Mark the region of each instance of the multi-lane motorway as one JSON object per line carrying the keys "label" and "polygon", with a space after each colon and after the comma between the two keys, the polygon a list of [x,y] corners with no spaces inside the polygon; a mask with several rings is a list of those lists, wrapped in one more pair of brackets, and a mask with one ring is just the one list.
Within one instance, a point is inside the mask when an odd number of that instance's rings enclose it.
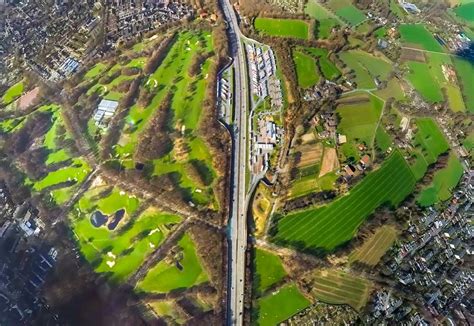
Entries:
{"label": "multi-lane motorway", "polygon": [[243,325],[245,278],[245,255],[247,243],[247,226],[246,222],[247,210],[247,196],[246,187],[247,141],[246,136],[247,132],[248,96],[247,76],[244,51],[241,42],[241,34],[236,15],[229,0],[220,0],[228,26],[228,30],[235,78],[234,83],[234,129],[233,138],[232,171],[231,210],[229,234],[229,276],[227,305],[228,319],[228,324],[235,325]]}

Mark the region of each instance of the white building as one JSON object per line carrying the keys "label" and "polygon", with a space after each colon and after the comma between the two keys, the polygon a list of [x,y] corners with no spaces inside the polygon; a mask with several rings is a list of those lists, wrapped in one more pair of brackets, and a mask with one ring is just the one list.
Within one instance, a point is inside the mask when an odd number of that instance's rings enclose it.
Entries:
{"label": "white building", "polygon": [[108,122],[115,113],[116,110],[118,106],[118,102],[116,101],[107,100],[103,99],[99,104],[99,105],[94,114],[93,118],[96,123],[96,125],[104,127],[106,127]]}

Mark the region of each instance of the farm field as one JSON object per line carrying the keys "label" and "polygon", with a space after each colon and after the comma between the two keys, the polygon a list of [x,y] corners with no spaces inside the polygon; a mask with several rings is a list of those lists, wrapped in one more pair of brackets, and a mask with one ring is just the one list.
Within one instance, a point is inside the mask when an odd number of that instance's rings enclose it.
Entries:
{"label": "farm field", "polygon": [[330,36],[332,28],[338,25],[341,26],[346,25],[341,19],[330,12],[323,6],[319,4],[316,0],[309,0],[306,5],[305,9],[305,13],[311,17],[317,20],[318,24],[317,29],[315,32],[318,38],[326,39]]}
{"label": "farm field", "polygon": [[169,253],[165,259],[159,262],[156,266],[149,270],[147,274],[137,285],[138,290],[144,292],[167,293],[175,289],[188,288],[208,281],[208,275],[201,265],[197,255],[194,243],[189,235],[185,234],[179,241],[177,247]]}
{"label": "farm field", "polygon": [[400,152],[395,151],[378,169],[372,172],[346,194],[327,205],[290,213],[277,221],[273,241],[280,244],[293,246],[301,250],[307,249],[319,252],[331,252],[348,241],[353,237],[361,223],[381,205],[387,203],[396,207],[408,195],[412,192],[416,181],[409,167]]}
{"label": "farm field", "polygon": [[444,52],[443,48],[434,37],[431,32],[427,30],[426,26],[422,24],[401,24],[399,30],[401,37],[401,41],[410,47],[412,46],[420,48],[426,50],[436,52]]}
{"label": "farm field", "polygon": [[303,88],[307,88],[313,86],[319,81],[320,77],[317,70],[315,59],[309,55],[300,51],[293,51],[293,58],[296,68],[296,72],[299,86]]}
{"label": "farm field", "polygon": [[353,26],[357,25],[361,23],[367,19],[364,13],[352,4],[351,0],[328,0],[327,6],[333,10],[336,15],[349,24]]}
{"label": "farm field", "polygon": [[392,138],[391,137],[386,131],[383,125],[379,125],[379,126],[376,131],[375,138],[375,146],[379,148],[383,152],[387,151],[393,144]]}
{"label": "farm field", "polygon": [[254,24],[255,28],[259,31],[272,36],[289,37],[297,38],[305,40],[309,38],[309,26],[307,22],[302,20],[294,19],[282,19],[270,18],[256,17]]}
{"label": "farm field", "polygon": [[359,262],[369,266],[375,266],[380,260],[385,253],[392,245],[395,241],[398,235],[398,232],[393,226],[385,225],[376,230],[373,234],[366,239],[363,244],[352,253],[350,254],[349,259],[350,262]]}
{"label": "farm field", "polygon": [[361,94],[363,95],[345,98],[339,102],[336,111],[340,117],[340,122],[338,126],[338,131],[347,136],[347,140],[355,145],[362,142],[366,144],[366,146],[370,146],[373,140],[384,104],[383,101],[372,95]]}
{"label": "farm field", "polygon": [[12,102],[19,97],[20,97],[23,92],[24,88],[24,83],[25,82],[21,81],[9,87],[3,95],[1,99],[3,104],[8,104]]}
{"label": "farm field", "polygon": [[287,319],[310,305],[310,301],[303,296],[295,284],[291,284],[285,286],[274,292],[266,296],[259,299],[257,303],[258,314],[257,325],[264,326],[274,326]]}
{"label": "farm field", "polygon": [[[94,267],[96,272],[108,274],[110,279],[117,282],[122,282],[140,266],[149,254],[162,243],[173,226],[182,220],[176,215],[164,213],[153,207],[148,208],[137,216],[136,212],[139,206],[139,200],[115,188],[111,191],[104,187],[99,187],[90,190],[79,202],[76,209],[72,214],[71,221],[73,231],[76,236],[83,255]],[[104,215],[108,216],[108,220],[101,227],[93,224],[92,217],[98,210]]]}
{"label": "farm field", "polygon": [[386,59],[376,57],[368,53],[358,50],[345,51],[339,55],[342,61],[343,61],[347,64],[349,68],[354,70],[355,76],[354,80],[357,84],[357,88],[362,89],[373,89],[377,87],[373,79],[377,77],[381,80],[387,80],[389,74],[392,69],[392,64]]}
{"label": "farm field", "polygon": [[453,188],[458,184],[464,171],[461,163],[455,154],[451,153],[446,167],[436,172],[432,182],[429,186],[422,190],[417,199],[417,202],[422,206],[430,206],[439,202],[447,200],[451,197]]}
{"label": "farm field", "polygon": [[285,277],[286,273],[282,265],[281,259],[276,255],[270,252],[260,248],[256,248],[255,253],[255,264],[256,266],[254,280],[253,284],[256,285],[256,289],[258,293],[262,293],[274,284],[280,281]]}
{"label": "farm field", "polygon": [[405,94],[401,87],[399,82],[397,79],[393,78],[388,81],[388,82],[386,87],[380,90],[375,91],[374,94],[380,97],[386,101],[387,100],[392,97],[397,100],[402,102],[405,98]]}
{"label": "farm field", "polygon": [[453,57],[454,66],[457,73],[458,80],[460,83],[460,87],[464,98],[464,102],[466,107],[469,112],[474,113],[474,64],[463,58],[457,57]]}
{"label": "farm field", "polygon": [[312,293],[317,299],[330,304],[347,304],[359,312],[364,307],[370,294],[371,284],[366,280],[341,271],[333,270],[328,269],[316,272],[312,281]]}

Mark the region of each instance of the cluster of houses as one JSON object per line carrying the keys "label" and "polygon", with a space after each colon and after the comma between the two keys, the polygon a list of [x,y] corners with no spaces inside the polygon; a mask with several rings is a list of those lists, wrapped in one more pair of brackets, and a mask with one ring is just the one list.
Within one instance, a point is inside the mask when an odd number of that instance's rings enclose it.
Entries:
{"label": "cluster of houses", "polygon": [[[474,212],[474,170],[465,173],[460,185],[454,193],[453,198],[445,210],[440,211],[430,208],[419,218],[411,219],[404,237],[406,240],[392,250],[386,258],[382,270],[392,279],[396,280],[400,289],[414,296],[419,306],[423,306],[431,318],[447,321],[448,325],[454,325],[471,318],[472,304],[469,299],[474,281],[474,272],[470,268],[466,268],[472,258],[472,243],[474,232],[472,226],[472,219]],[[417,316],[416,311],[409,303],[399,298],[394,298],[378,292],[374,300],[371,323],[382,318],[386,320],[392,318],[398,322],[411,320]],[[428,325],[425,320],[423,324]]]}
{"label": "cluster of houses", "polygon": [[58,252],[55,248],[47,245],[42,238],[45,233],[43,222],[38,215],[38,211],[28,203],[17,205],[13,202],[5,185],[0,184],[0,325],[22,325],[29,324],[39,314],[47,308],[41,293],[43,285],[54,267],[57,258]]}
{"label": "cluster of houses", "polygon": [[231,124],[232,114],[232,96],[233,92],[232,85],[232,78],[231,67],[229,67],[219,75],[217,83],[217,105],[219,113],[219,118],[229,125]]}
{"label": "cluster of houses", "polygon": [[280,80],[275,76],[276,68],[275,58],[273,52],[270,48],[264,47],[254,43],[246,43],[246,49],[249,67],[251,92],[260,99],[264,99],[268,96],[270,96],[272,107],[281,108],[283,104]]}
{"label": "cluster of houses", "polygon": [[192,7],[182,1],[160,0],[148,0],[142,1],[132,0],[128,1],[112,0],[107,1],[107,8],[109,8],[107,25],[108,29],[107,41],[109,45],[113,47],[119,39],[127,40],[155,29],[167,23],[179,20],[194,14]]}

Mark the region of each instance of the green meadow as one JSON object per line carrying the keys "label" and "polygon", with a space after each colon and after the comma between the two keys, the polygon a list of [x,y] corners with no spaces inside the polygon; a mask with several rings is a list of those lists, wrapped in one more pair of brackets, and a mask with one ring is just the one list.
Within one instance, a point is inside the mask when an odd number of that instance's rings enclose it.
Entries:
{"label": "green meadow", "polygon": [[257,285],[256,290],[260,293],[266,290],[273,285],[281,280],[285,277],[286,273],[282,265],[281,259],[276,255],[266,250],[257,248],[255,251],[255,265],[254,286]]}
{"label": "green meadow", "polygon": [[269,18],[257,17],[255,20],[254,25],[257,30],[268,35],[274,36],[296,38],[308,40],[309,36],[309,27],[308,23],[302,20],[294,19],[283,19]]}
{"label": "green meadow", "polygon": [[258,318],[256,321],[257,325],[264,326],[272,326],[277,325],[310,305],[310,301],[303,296],[295,284],[289,284],[266,296],[258,299],[257,304]]}
{"label": "green meadow", "polygon": [[464,102],[466,107],[469,112],[474,113],[474,63],[460,57],[453,57],[453,60],[461,90],[464,98]]}
{"label": "green meadow", "polygon": [[409,72],[407,78],[415,89],[416,89],[425,100],[432,103],[442,102],[444,100],[442,92],[438,84],[434,81],[432,73],[427,63],[409,61],[407,65],[410,71]]}
{"label": "green meadow", "polygon": [[312,55],[318,62],[322,73],[326,79],[331,80],[337,79],[341,74],[341,73],[334,63],[329,59],[329,54],[327,50],[322,48],[314,48],[304,47],[304,51]]}
{"label": "green meadow", "polygon": [[349,24],[353,26],[357,25],[361,23],[367,19],[363,11],[360,10],[352,4],[352,1],[348,0],[329,0],[326,5],[338,16]]}
{"label": "green meadow", "polygon": [[339,54],[342,61],[346,63],[349,68],[353,70],[355,76],[354,80],[357,84],[357,88],[364,89],[373,89],[377,87],[373,79],[377,77],[381,80],[387,80],[388,76],[392,69],[392,64],[387,59],[376,57],[368,53],[358,50],[351,50]]}
{"label": "green meadow", "polygon": [[169,257],[159,262],[156,266],[149,270],[146,276],[137,285],[137,289],[144,292],[167,293],[173,290],[188,288],[208,281],[208,276],[206,272],[202,267],[196,252],[195,246],[189,235],[185,234],[178,243],[178,250],[174,257]]}
{"label": "green meadow", "polygon": [[308,0],[308,1],[305,7],[305,13],[311,17],[317,20],[317,27],[315,33],[318,38],[326,39],[330,36],[332,28],[336,26],[341,26],[346,25],[341,19],[330,12],[323,6],[315,0]]}
{"label": "green meadow", "polygon": [[444,52],[443,48],[434,37],[431,32],[427,30],[426,26],[422,24],[402,24],[399,28],[400,35],[402,41],[410,46],[412,45],[419,48],[430,51],[437,52]]}
{"label": "green meadow", "polygon": [[295,63],[298,82],[299,86],[303,88],[307,88],[313,86],[319,81],[320,77],[317,70],[315,59],[311,56],[303,52],[299,51],[293,51],[293,59]]}
{"label": "green meadow", "polygon": [[432,183],[424,189],[422,191],[416,201],[422,206],[430,206],[436,203],[447,200],[451,197],[453,190],[459,182],[464,171],[463,167],[456,155],[451,153],[446,167],[436,172],[433,179]]}

